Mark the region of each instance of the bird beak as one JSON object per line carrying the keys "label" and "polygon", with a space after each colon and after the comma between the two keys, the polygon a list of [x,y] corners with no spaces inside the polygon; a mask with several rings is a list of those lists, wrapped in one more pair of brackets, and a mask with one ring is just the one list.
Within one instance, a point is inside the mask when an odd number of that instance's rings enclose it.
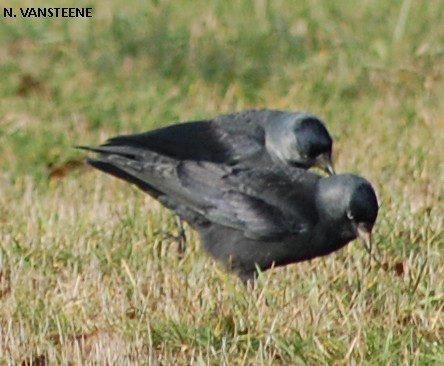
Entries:
{"label": "bird beak", "polygon": [[330,153],[325,153],[318,155],[315,160],[315,162],[316,166],[320,168],[326,172],[330,175],[335,175],[335,173],[331,159],[331,157]]}
{"label": "bird beak", "polygon": [[372,243],[371,228],[370,228],[364,223],[359,223],[356,227],[356,233],[357,237],[364,245],[369,254],[371,254],[372,248]]}

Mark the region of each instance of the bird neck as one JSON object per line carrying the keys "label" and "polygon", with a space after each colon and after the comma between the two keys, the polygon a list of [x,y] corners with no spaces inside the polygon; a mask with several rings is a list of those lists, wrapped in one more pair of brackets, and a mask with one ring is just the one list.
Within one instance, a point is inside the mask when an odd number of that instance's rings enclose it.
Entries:
{"label": "bird neck", "polygon": [[321,219],[315,232],[316,237],[314,241],[318,251],[324,253],[320,255],[325,255],[335,251],[343,247],[349,242],[354,239],[354,235],[348,230],[339,222],[323,220]]}

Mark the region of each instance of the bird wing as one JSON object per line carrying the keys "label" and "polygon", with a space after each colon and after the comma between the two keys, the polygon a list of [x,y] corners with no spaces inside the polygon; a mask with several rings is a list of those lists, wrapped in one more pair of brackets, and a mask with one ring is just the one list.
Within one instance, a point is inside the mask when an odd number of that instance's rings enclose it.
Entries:
{"label": "bird wing", "polygon": [[[309,202],[311,195],[307,192],[299,192],[300,188],[283,173],[273,171],[253,169],[244,170],[207,162],[180,161],[142,149],[125,146],[100,146],[100,147],[85,148],[100,153],[98,157],[87,161],[92,165],[136,185],[152,196],[159,199],[154,193],[160,192],[177,206],[187,207],[186,212],[193,212],[215,223],[241,230],[245,236],[255,239],[277,237],[303,231],[309,226],[314,218],[314,204]],[[103,169],[100,165],[107,165],[108,169]]]}
{"label": "bird wing", "polygon": [[224,123],[217,123],[213,120],[186,122],[139,134],[117,136],[108,140],[105,146],[126,146],[145,149],[173,158],[181,160],[209,161],[231,165],[262,152],[264,148],[264,132],[262,127],[258,125],[237,124],[237,119],[230,122],[227,115]]}
{"label": "bird wing", "polygon": [[193,195],[203,196],[208,205],[204,214],[214,222],[238,229],[243,231],[246,236],[253,238],[267,238],[299,233],[312,225],[318,219],[314,201],[314,191],[319,176],[300,169],[300,178],[294,174],[290,177],[284,172],[278,169],[241,169],[221,166],[209,163],[184,162],[178,167],[177,172],[182,186]]}

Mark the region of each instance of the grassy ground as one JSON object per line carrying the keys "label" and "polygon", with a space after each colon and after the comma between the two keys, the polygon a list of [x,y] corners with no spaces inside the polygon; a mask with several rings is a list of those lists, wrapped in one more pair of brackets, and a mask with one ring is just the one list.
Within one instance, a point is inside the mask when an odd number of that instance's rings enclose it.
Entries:
{"label": "grassy ground", "polygon": [[[93,19],[3,17],[0,22],[0,200],[0,363],[5,365],[86,364],[219,365],[444,365],[444,271],[443,262],[444,172],[444,77],[444,2],[390,1],[300,1],[296,2],[255,0],[235,2],[197,0],[187,6],[179,1],[96,1],[93,6]],[[334,255],[264,273],[254,291],[246,291],[237,279],[220,271],[214,261],[200,250],[196,235],[187,228],[188,244],[183,254],[179,249],[174,217],[160,205],[133,188],[80,165],[83,154],[71,147],[78,144],[96,144],[117,133],[141,131],[181,120],[196,119],[247,108],[264,107],[292,110],[304,109],[324,117],[335,140],[336,171],[358,173],[368,178],[376,188],[382,205],[373,238],[384,267],[370,266],[363,246],[354,242]],[[31,6],[30,2],[7,0],[3,7]],[[92,6],[82,0],[69,6]],[[36,5],[57,6],[55,0]]]}

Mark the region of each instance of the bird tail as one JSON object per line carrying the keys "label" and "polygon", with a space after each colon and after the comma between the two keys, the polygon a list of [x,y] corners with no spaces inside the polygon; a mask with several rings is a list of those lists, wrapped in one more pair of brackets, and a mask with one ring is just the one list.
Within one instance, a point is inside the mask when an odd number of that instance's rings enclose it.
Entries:
{"label": "bird tail", "polygon": [[173,210],[181,217],[190,223],[193,227],[198,227],[207,222],[198,210],[192,208],[182,202],[187,199],[181,194],[180,183],[177,174],[177,167],[179,162],[174,159],[164,156],[148,150],[123,145],[119,146],[102,145],[100,146],[80,146],[77,148],[98,153],[96,157],[86,158],[86,163],[99,170],[130,183],[134,185],[160,202],[169,209]]}
{"label": "bird tail", "polygon": [[143,156],[141,149],[125,146],[77,146],[77,148],[97,153],[99,154],[93,158],[87,158],[84,162],[101,171],[128,182],[135,185],[142,190],[157,199],[161,193],[140,176],[136,174],[142,170],[142,164],[141,160]]}

